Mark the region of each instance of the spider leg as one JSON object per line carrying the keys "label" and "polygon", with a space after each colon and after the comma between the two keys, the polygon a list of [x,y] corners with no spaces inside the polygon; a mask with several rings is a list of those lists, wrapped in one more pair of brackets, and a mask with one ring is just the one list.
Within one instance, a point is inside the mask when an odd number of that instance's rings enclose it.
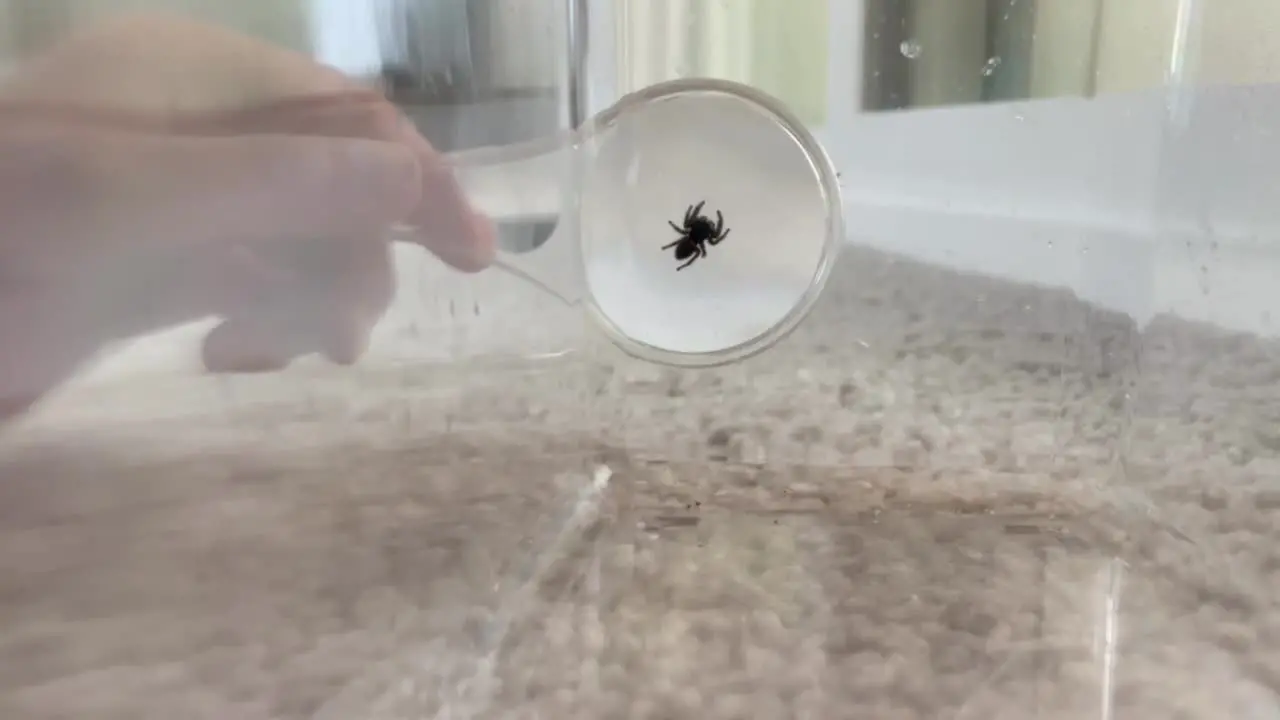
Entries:
{"label": "spider leg", "polygon": [[677,266],[677,271],[683,270],[693,264],[701,256],[695,254],[686,262],[678,267]]}
{"label": "spider leg", "polygon": [[700,201],[693,209],[689,219],[695,218],[702,213],[701,212],[705,204],[705,201]]}
{"label": "spider leg", "polygon": [[693,205],[689,205],[686,209],[683,219],[684,226],[687,228],[695,214]]}
{"label": "spider leg", "polygon": [[723,227],[724,223],[722,212],[718,210],[716,211],[717,221],[711,238],[708,238],[708,243],[713,246],[719,243],[723,238],[725,234]]}
{"label": "spider leg", "polygon": [[718,233],[717,236],[708,240],[709,244],[713,245],[717,245],[726,238],[728,237],[731,230],[726,228],[723,232]]}
{"label": "spider leg", "polygon": [[676,246],[682,242],[684,238],[682,238],[663,246],[661,249],[664,250],[669,249]]}
{"label": "spider leg", "polygon": [[674,222],[668,220],[668,224],[678,233],[683,235],[685,231],[681,227],[677,226]]}

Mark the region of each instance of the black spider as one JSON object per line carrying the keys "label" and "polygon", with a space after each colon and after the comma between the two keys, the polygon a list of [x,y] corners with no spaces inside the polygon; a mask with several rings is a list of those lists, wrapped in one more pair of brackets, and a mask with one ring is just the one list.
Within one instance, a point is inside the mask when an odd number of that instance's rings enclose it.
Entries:
{"label": "black spider", "polygon": [[686,209],[682,226],[677,226],[674,222],[668,221],[670,226],[680,234],[680,238],[673,242],[663,246],[663,250],[675,248],[674,256],[676,260],[688,260],[680,266],[676,270],[682,270],[691,265],[698,259],[707,256],[707,245],[716,246],[729,235],[730,229],[725,229],[722,213],[716,210],[717,221],[713,223],[709,218],[701,214],[705,201]]}

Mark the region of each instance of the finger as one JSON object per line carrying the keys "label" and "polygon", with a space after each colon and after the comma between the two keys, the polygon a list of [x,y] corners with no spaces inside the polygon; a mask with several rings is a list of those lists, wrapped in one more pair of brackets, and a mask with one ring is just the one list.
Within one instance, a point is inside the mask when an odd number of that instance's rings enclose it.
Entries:
{"label": "finger", "polygon": [[394,298],[395,280],[390,243],[384,236],[353,238],[336,239],[323,243],[323,252],[314,254],[308,246],[310,257],[303,275],[306,287],[293,295],[293,302],[302,302],[298,312],[311,315],[298,326],[312,329],[309,340],[312,350],[320,352],[333,362],[345,365],[353,364],[366,350],[371,332]]}
{"label": "finger", "polygon": [[67,181],[79,211],[62,220],[73,224],[67,237],[96,237],[99,250],[142,247],[171,248],[177,244],[199,247],[231,237],[251,247],[286,240],[352,234],[368,228],[388,226],[405,219],[421,196],[420,168],[415,156],[396,144],[357,139],[269,136],[209,139],[119,135],[85,146],[85,157],[74,161]]}
{"label": "finger", "polygon": [[247,318],[223,321],[207,334],[202,344],[202,363],[208,372],[219,374],[244,374],[273,372],[285,368],[297,357],[305,353],[283,341],[279,334],[267,325]]}
{"label": "finger", "polygon": [[79,300],[76,288],[63,292],[48,292],[48,288],[15,286],[0,287],[0,366],[0,424],[31,407],[51,389],[75,373],[82,361],[93,352],[97,343],[90,329],[81,321],[76,307]]}
{"label": "finger", "polygon": [[189,115],[175,118],[169,126],[176,133],[199,136],[216,136],[258,134],[303,134],[399,141],[405,120],[397,108],[378,93],[363,88],[344,92],[293,96],[250,107],[221,112]]}
{"label": "finger", "polygon": [[400,142],[412,149],[421,164],[422,195],[408,221],[418,230],[414,239],[452,266],[465,271],[478,271],[492,263],[496,239],[492,222],[474,212],[468,199],[446,161],[396,108],[379,95],[370,91],[354,91],[340,94],[296,97],[261,107],[227,114],[192,119],[180,124],[181,131],[203,134],[218,134],[251,132],[320,134],[329,136],[360,137]]}
{"label": "finger", "polygon": [[348,310],[331,313],[322,318],[298,316],[293,313],[264,308],[255,314],[244,314],[225,319],[205,337],[202,352],[203,365],[209,372],[234,374],[278,371],[303,356],[319,353],[336,364],[352,365],[365,353],[374,324],[364,315]]}
{"label": "finger", "polygon": [[353,364],[366,350],[370,333],[394,297],[394,270],[389,244],[383,237],[321,241],[280,254],[306,252],[291,260],[280,255],[271,261],[297,268],[296,281],[275,286],[272,297],[263,304],[246,305],[229,314],[228,320],[206,343],[206,368],[218,372],[241,372],[276,369],[302,355],[318,352],[337,364]]}
{"label": "finger", "polygon": [[417,211],[410,216],[409,221],[414,228],[417,242],[455,268],[467,272],[477,272],[493,264],[496,252],[496,229],[491,220],[473,210],[455,176],[437,156],[424,160],[422,177],[423,197]]}
{"label": "finger", "polygon": [[173,17],[140,17],[101,25],[63,44],[57,51],[28,67],[17,81],[6,85],[6,96],[19,104],[37,102],[47,105],[97,108],[113,124],[138,128],[153,125],[157,113],[170,119],[164,127],[191,134],[315,133],[394,140],[411,146],[425,172],[433,175],[431,186],[420,197],[411,223],[423,229],[419,242],[451,264],[472,271],[491,263],[496,235],[488,220],[473,213],[452,176],[438,172],[438,154],[381,94],[361,87],[332,68],[321,66],[305,55],[284,50],[226,30]]}
{"label": "finger", "polygon": [[171,14],[147,12],[140,15],[126,13],[71,34],[51,49],[24,64],[23,71],[6,80],[5,96],[79,103],[141,111],[179,112],[218,109],[251,104],[292,94],[343,91],[355,84],[335,69],[318,64],[306,54],[261,41],[224,27]]}
{"label": "finger", "polygon": [[212,373],[247,373],[268,372],[284,368],[298,358],[321,351],[327,332],[324,323],[329,313],[313,306],[314,298],[297,288],[276,288],[271,299],[256,306],[242,306],[230,314],[206,336],[201,353],[205,368]]}

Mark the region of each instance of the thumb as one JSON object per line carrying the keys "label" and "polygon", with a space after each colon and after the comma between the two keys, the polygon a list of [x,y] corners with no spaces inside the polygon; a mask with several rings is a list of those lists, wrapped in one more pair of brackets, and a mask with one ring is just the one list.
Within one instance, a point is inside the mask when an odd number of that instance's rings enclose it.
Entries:
{"label": "thumb", "polygon": [[137,249],[150,243],[160,250],[232,239],[249,246],[281,240],[331,237],[394,224],[411,213],[421,194],[421,173],[414,152],[397,144],[359,139],[264,135],[221,138],[121,135],[97,144],[86,156],[93,160],[76,181],[80,224],[62,237],[90,240],[96,248],[69,248],[73,253],[79,250]]}

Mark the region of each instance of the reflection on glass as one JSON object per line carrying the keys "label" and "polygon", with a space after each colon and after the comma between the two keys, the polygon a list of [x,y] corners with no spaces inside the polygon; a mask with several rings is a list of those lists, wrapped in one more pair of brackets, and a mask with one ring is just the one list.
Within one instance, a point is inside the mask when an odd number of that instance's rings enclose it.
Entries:
{"label": "reflection on glass", "polygon": [[983,102],[996,102],[1068,94],[1092,94],[1100,0],[1083,0],[1069,4],[1047,0],[868,0],[865,12],[862,107],[872,111]]}

